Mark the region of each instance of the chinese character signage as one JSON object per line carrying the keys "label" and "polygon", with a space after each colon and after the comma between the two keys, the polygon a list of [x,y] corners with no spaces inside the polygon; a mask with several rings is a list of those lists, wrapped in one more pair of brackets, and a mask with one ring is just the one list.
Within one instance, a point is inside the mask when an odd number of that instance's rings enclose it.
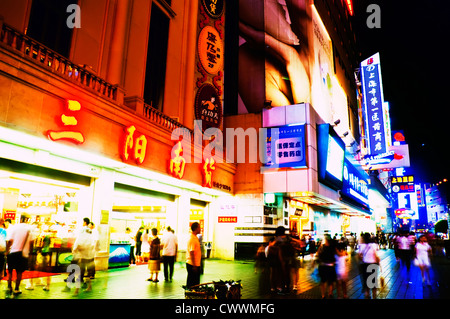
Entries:
{"label": "chinese character signage", "polygon": [[172,148],[171,158],[169,162],[169,172],[172,176],[177,178],[182,179],[184,175],[186,163],[186,161],[183,156],[183,150],[181,141],[180,141],[176,143],[177,144]]}
{"label": "chinese character signage", "polygon": [[273,168],[279,168],[288,167],[292,168],[297,167],[306,167],[305,144],[305,125],[296,125],[294,126],[287,126],[269,129],[267,131],[266,166]]}
{"label": "chinese character signage", "polygon": [[360,169],[356,166],[355,166],[346,158],[344,162],[343,183],[342,194],[362,205],[367,208],[369,204],[369,190],[368,186],[369,176],[362,168]]}
{"label": "chinese character signage", "polygon": [[406,176],[392,177],[391,183],[393,192],[397,193],[400,192],[415,192],[414,178],[411,174],[410,176]]}
{"label": "chinese character signage", "polygon": [[81,105],[78,101],[72,100],[68,100],[66,106],[65,112],[61,116],[61,121],[64,127],[64,130],[55,131],[50,129],[47,133],[48,138],[53,141],[63,140],[67,140],[76,144],[80,144],[84,143],[85,139],[83,134],[76,130],[78,123],[77,119],[75,116],[81,109]]}
{"label": "chinese character signage", "polygon": [[362,86],[363,90],[364,119],[365,123],[368,152],[371,155],[386,153],[388,144],[386,134],[385,115],[381,74],[379,53],[378,53],[361,63]]}
{"label": "chinese character signage", "polygon": [[196,65],[195,79],[196,87],[196,95],[194,103],[195,113],[195,120],[201,120],[203,129],[214,127],[220,128],[222,124],[222,118],[223,110],[222,106],[223,90],[224,49],[224,24],[225,20],[224,15],[224,0],[203,0],[199,2],[198,29]]}
{"label": "chinese character signage", "polygon": [[124,162],[130,159],[135,160],[137,164],[142,164],[145,160],[147,148],[147,140],[146,136],[137,132],[135,126],[132,125],[125,128],[124,131],[123,140],[121,150],[121,157]]}

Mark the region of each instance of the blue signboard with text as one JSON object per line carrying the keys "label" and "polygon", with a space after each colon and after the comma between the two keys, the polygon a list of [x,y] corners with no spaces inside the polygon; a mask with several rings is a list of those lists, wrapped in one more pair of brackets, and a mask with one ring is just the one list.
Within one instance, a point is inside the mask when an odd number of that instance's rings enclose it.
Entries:
{"label": "blue signboard with text", "polygon": [[305,124],[300,125],[286,126],[267,129],[266,167],[277,168],[291,168],[306,167],[305,144]]}
{"label": "blue signboard with text", "polygon": [[361,63],[361,70],[363,94],[364,116],[368,151],[370,155],[381,154],[387,152],[387,146],[386,129],[384,115],[385,114],[383,102],[384,102],[382,84],[381,73],[379,59],[379,55],[378,53]]}
{"label": "blue signboard with text", "polygon": [[343,185],[342,190],[342,194],[347,197],[368,209],[369,205],[369,175],[361,168],[355,166],[346,158],[344,162]]}

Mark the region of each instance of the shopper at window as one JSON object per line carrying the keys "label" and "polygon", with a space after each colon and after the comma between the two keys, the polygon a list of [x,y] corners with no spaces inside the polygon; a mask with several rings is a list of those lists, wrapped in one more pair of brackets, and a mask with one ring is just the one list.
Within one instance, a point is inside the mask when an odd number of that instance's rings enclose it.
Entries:
{"label": "shopper at window", "polygon": [[194,222],[191,226],[191,234],[187,246],[187,259],[186,263],[187,275],[187,281],[186,285],[189,287],[200,284],[200,277],[201,255],[201,249],[199,240],[197,236],[201,232],[200,226],[198,222]]}
{"label": "shopper at window", "polygon": [[165,281],[169,281],[172,282],[174,271],[174,265],[176,258],[178,247],[178,241],[170,226],[167,227],[167,231],[164,235],[162,239],[163,251],[164,276]]}
{"label": "shopper at window", "polygon": [[131,235],[131,230],[128,226],[125,231],[128,237],[129,237],[130,247],[130,264],[136,264],[136,260],[134,252],[136,244],[135,236]]}
{"label": "shopper at window", "polygon": [[161,254],[161,242],[158,236],[157,237],[158,232],[156,228],[152,228],[151,232],[153,237],[149,239],[150,250],[149,251],[149,260],[148,265],[150,272],[150,277],[147,281],[159,282],[158,277],[158,275],[160,270]]}
{"label": "shopper at window", "polygon": [[144,228],[144,227],[141,226],[138,230],[135,237],[136,245],[136,261],[137,263],[141,263],[142,261],[141,253],[142,243],[142,236]]}

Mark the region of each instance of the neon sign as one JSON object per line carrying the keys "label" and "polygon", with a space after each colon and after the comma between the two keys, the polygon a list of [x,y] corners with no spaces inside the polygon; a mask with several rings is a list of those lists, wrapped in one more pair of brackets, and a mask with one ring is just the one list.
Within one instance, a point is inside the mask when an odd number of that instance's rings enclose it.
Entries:
{"label": "neon sign", "polygon": [[[82,133],[77,131],[68,130],[62,131],[57,131],[49,130],[47,133],[48,138],[53,141],[63,140],[67,140],[74,143],[79,144],[84,143],[85,139]],[[78,122],[74,115],[70,115],[71,113],[77,112],[81,110],[81,105],[78,101],[72,100],[67,100],[66,111],[69,115],[63,114],[61,116],[61,120],[64,126],[72,127],[77,126]]]}
{"label": "neon sign", "polygon": [[130,159],[130,158],[135,160],[137,164],[141,164],[145,161],[147,146],[147,139],[145,135],[141,134],[135,138],[136,128],[132,124],[124,129],[125,136],[122,147],[121,152],[121,157],[124,162]]}
{"label": "neon sign", "polygon": [[215,169],[216,169],[215,165],[215,161],[214,158],[210,157],[212,158],[207,158],[204,162],[202,166],[203,183],[203,187],[213,188],[211,187],[213,186],[212,179],[212,174]]}
{"label": "neon sign", "polygon": [[182,179],[184,175],[185,171],[185,169],[186,161],[182,155],[183,155],[183,148],[181,142],[182,141],[178,141],[172,150],[171,160],[169,162],[169,171],[171,175],[177,178]]}

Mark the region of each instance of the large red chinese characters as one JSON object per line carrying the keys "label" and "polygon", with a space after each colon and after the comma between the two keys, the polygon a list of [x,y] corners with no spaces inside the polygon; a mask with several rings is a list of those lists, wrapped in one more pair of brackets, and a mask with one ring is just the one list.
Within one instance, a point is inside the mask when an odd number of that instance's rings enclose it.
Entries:
{"label": "large red chinese characters", "polygon": [[121,153],[121,157],[123,161],[127,161],[131,159],[135,160],[137,164],[142,164],[145,159],[147,147],[147,139],[145,135],[137,133],[135,125],[131,125],[124,129],[125,136],[123,140],[122,148]]}
{"label": "large red chinese characters", "polygon": [[49,130],[46,135],[53,141],[62,140],[67,140],[74,143],[78,144],[82,144],[85,140],[85,139],[82,133],[73,129],[78,125],[78,122],[74,115],[81,110],[81,105],[78,101],[72,100],[68,100],[66,106],[66,111],[61,116],[61,120],[64,126],[69,128],[67,130],[63,130],[59,131]]}

